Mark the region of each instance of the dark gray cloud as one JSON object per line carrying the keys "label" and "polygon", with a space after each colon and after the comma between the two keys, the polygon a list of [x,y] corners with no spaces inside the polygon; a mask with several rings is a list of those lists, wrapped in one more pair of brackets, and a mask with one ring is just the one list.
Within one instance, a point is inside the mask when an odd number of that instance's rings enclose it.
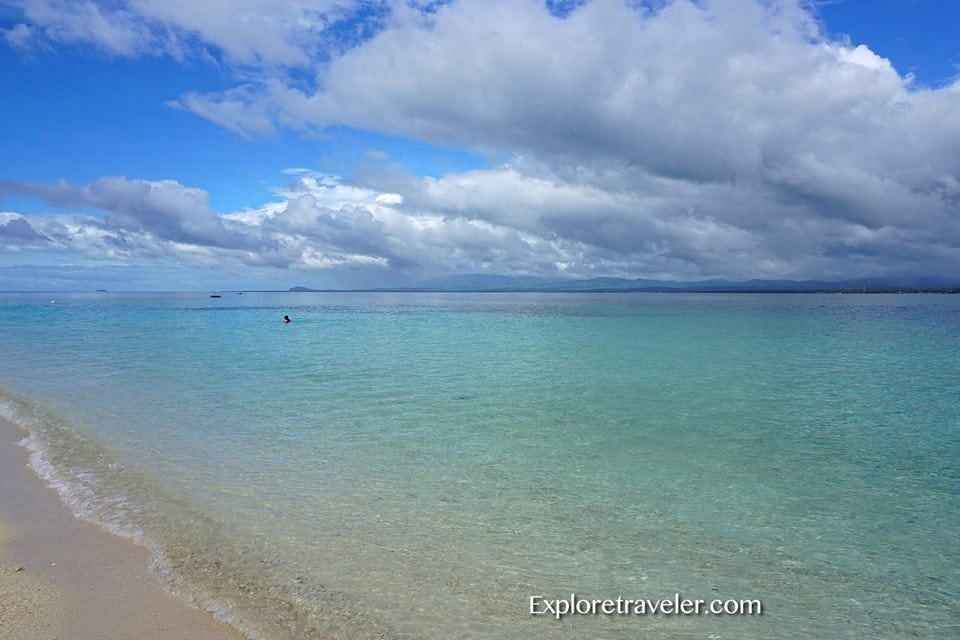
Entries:
{"label": "dark gray cloud", "polygon": [[256,250],[263,249],[265,243],[233,227],[209,206],[208,195],[204,190],[185,187],[175,181],[155,181],[133,180],[122,177],[108,177],[80,187],[64,183],[49,185],[5,181],[0,183],[0,193],[35,196],[54,206],[65,208],[95,207],[109,214],[102,222],[103,228],[147,233],[161,240],[204,246]]}
{"label": "dark gray cloud", "polygon": [[24,217],[14,217],[5,221],[0,217],[0,244],[17,245],[42,245],[48,241],[48,238],[36,231]]}

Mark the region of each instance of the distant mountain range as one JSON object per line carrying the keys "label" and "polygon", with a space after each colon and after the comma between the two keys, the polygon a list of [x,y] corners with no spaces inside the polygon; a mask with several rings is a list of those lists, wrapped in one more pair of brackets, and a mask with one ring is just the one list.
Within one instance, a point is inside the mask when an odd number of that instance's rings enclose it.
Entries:
{"label": "distant mountain range", "polygon": [[[837,292],[921,292],[928,291],[960,293],[960,278],[926,278],[906,277],[866,278],[831,281],[823,280],[773,280],[755,279],[740,281],[717,279],[690,281],[613,278],[569,279],[553,279],[540,277],[479,274],[465,274],[424,281],[414,286],[406,287],[365,289],[372,291],[434,291],[487,292],[616,292],[635,291],[658,292],[748,292],[758,293]],[[288,291],[324,291],[299,286]]]}

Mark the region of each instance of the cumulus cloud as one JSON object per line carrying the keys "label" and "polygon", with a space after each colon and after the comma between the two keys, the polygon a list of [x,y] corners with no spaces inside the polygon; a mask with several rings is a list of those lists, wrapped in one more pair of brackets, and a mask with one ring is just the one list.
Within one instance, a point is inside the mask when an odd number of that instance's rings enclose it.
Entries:
{"label": "cumulus cloud", "polygon": [[[805,3],[793,1],[713,0],[704,3],[679,0],[652,7],[609,0],[589,2],[560,17],[539,2],[454,2],[428,14],[397,10],[389,26],[369,41],[330,62],[312,92],[272,82],[238,96],[191,96],[193,104],[230,112],[233,128],[244,128],[242,112],[301,127],[344,125],[514,156],[513,168],[449,176],[406,186],[409,203],[552,237],[580,242],[625,256],[638,252],[691,263],[688,269],[712,272],[803,273],[849,271],[916,268],[925,255],[936,256],[927,268],[940,269],[956,260],[960,240],[956,188],[960,166],[960,83],[936,89],[919,87],[866,46],[828,40]],[[893,243],[902,250],[884,265],[884,249]]]}
{"label": "cumulus cloud", "polygon": [[[895,272],[920,271],[911,267],[956,262],[956,250],[947,242],[890,228],[876,230],[815,216],[789,216],[790,205],[768,204],[781,221],[764,229],[748,229],[719,220],[710,209],[675,209],[686,197],[695,200],[703,194],[682,182],[655,178],[642,196],[630,191],[575,186],[543,176],[531,177],[511,166],[439,178],[392,178],[392,184],[404,193],[389,192],[299,170],[292,183],[276,191],[277,200],[252,209],[222,214],[209,209],[206,192],[171,181],[151,182],[112,177],[81,186],[5,183],[5,192],[40,197],[53,207],[99,209],[102,215],[68,213],[24,216],[12,213],[0,228],[0,241],[24,250],[55,251],[136,263],[144,260],[221,267],[235,266],[312,271],[366,278],[365,283],[405,284],[436,275],[479,272],[581,277],[606,276],[701,277],[708,274],[738,277],[835,274]],[[714,185],[717,211],[737,204],[742,195],[732,185]]]}
{"label": "cumulus cloud", "polygon": [[[359,45],[346,49],[322,49],[330,24],[356,13],[358,4],[252,0],[230,5],[230,16],[219,3],[132,1],[115,3],[21,0],[29,28],[52,41],[89,41],[121,55],[137,55],[143,41],[154,47],[206,43],[237,63],[304,67],[308,80],[292,83],[274,71],[246,74],[242,85],[218,94],[187,93],[169,104],[244,135],[257,136],[283,128],[314,131],[340,125],[472,149],[495,159],[487,169],[425,178],[391,170],[367,173],[350,184],[300,171],[278,201],[253,210],[222,215],[210,210],[205,194],[178,184],[116,180],[79,187],[35,186],[25,189],[48,200],[97,207],[109,214],[93,226],[103,233],[118,234],[207,252],[231,252],[249,263],[336,269],[348,264],[404,272],[484,271],[584,275],[779,277],[837,277],[891,273],[939,274],[954,271],[960,264],[960,82],[924,88],[865,45],[825,37],[808,3],[800,0],[739,0],[549,3],[526,0],[461,0],[427,5],[394,1]],[[106,28],[97,17],[109,8],[118,17]],[[254,22],[263,33],[244,30]]]}
{"label": "cumulus cloud", "polygon": [[[7,214],[17,225],[10,230],[22,236],[26,224],[48,243],[35,248],[124,261],[165,260],[194,265],[239,265],[268,268],[372,274],[382,284],[394,284],[446,273],[504,271],[529,274],[576,275],[627,274],[641,267],[648,270],[666,259],[644,250],[623,252],[567,238],[532,224],[525,228],[473,215],[465,216],[439,206],[431,210],[401,195],[344,183],[336,177],[297,172],[293,183],[277,191],[277,200],[257,208],[221,214],[208,208],[206,192],[171,181],[152,182],[109,177],[87,185],[0,183],[0,192],[37,197],[58,208],[97,208],[99,215],[73,213],[32,215]],[[434,187],[426,182],[421,185],[426,191]]]}

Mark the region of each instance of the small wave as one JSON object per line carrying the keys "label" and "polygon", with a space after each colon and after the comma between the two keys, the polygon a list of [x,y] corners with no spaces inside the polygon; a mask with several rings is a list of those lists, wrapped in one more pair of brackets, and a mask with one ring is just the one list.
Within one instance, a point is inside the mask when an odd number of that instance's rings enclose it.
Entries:
{"label": "small wave", "polygon": [[[95,470],[81,466],[61,466],[52,461],[50,439],[52,430],[68,442],[58,442],[66,451],[70,448],[71,439],[77,450],[92,450],[96,445],[88,441],[81,441],[82,435],[65,431],[67,427],[57,417],[46,413],[31,401],[0,389],[0,416],[27,433],[17,444],[28,451],[30,469],[57,493],[62,502],[76,518],[91,523],[112,534],[132,542],[149,550],[149,569],[170,593],[191,605],[212,614],[215,618],[234,627],[250,640],[262,640],[262,636],[237,616],[229,606],[211,597],[205,597],[185,584],[185,579],[176,573],[162,546],[151,540],[132,517],[133,508],[127,496],[97,490],[100,478]],[[106,469],[122,470],[122,466],[111,460],[107,452],[101,451],[95,455]]]}
{"label": "small wave", "polygon": [[77,518],[91,522],[117,536],[129,539],[142,546],[150,546],[144,535],[143,530],[128,519],[125,501],[121,496],[98,496],[96,489],[97,477],[93,470],[80,467],[63,469],[51,462],[49,435],[39,409],[26,400],[4,393],[0,398],[0,416],[24,430],[28,434],[17,443],[29,452],[30,467],[49,486],[57,492],[61,500]]}
{"label": "small wave", "polygon": [[392,638],[388,623],[370,616],[354,597],[297,577],[301,568],[280,560],[260,545],[243,544],[207,515],[193,507],[187,499],[169,494],[144,474],[124,466],[107,448],[76,430],[70,424],[30,400],[0,389],[0,415],[28,434],[18,443],[28,450],[31,469],[58,493],[62,501],[77,517],[146,548],[150,555],[150,570],[171,594],[237,629],[250,640],[328,638],[342,630],[346,619],[352,628],[351,637]]}

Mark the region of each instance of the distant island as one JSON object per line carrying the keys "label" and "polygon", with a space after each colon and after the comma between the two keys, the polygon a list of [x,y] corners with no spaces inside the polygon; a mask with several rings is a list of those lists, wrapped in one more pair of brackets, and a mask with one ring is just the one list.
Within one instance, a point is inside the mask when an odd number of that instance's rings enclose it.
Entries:
{"label": "distant island", "polygon": [[626,292],[678,293],[960,293],[960,279],[932,278],[867,278],[832,281],[820,280],[775,280],[755,279],[740,281],[717,279],[686,281],[617,278],[611,277],[584,279],[552,279],[533,276],[518,276],[479,274],[468,274],[424,281],[413,286],[358,289],[320,289],[301,286],[290,287],[289,292],[319,292],[352,291],[387,292],[503,292],[609,293]]}

